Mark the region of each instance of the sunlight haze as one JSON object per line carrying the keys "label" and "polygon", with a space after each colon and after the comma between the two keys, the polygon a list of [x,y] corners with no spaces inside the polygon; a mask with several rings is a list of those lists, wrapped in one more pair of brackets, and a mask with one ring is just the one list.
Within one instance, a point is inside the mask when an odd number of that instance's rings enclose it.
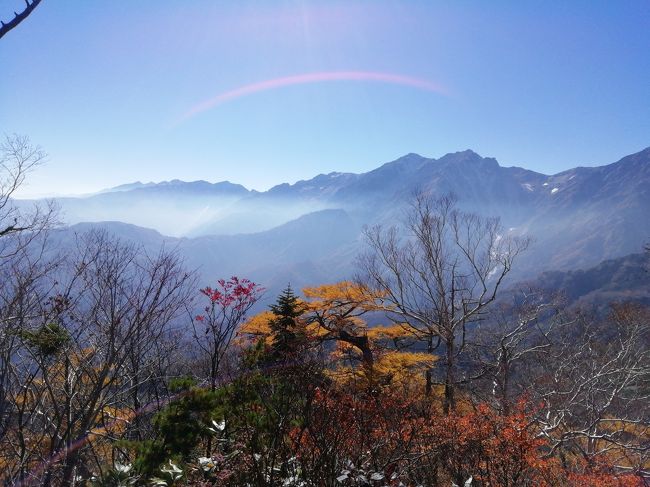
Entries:
{"label": "sunlight haze", "polygon": [[[333,171],[362,172],[413,151],[429,158],[469,148],[482,155],[494,157],[504,166],[517,165],[549,174],[580,165],[600,165],[647,146],[650,129],[650,61],[647,29],[650,22],[650,5],[646,2],[519,2],[296,1],[250,1],[44,2],[17,35],[7,36],[0,46],[0,130],[28,134],[49,152],[48,164],[32,175],[20,195],[88,193],[131,181],[193,180],[230,181],[259,190]],[[347,77],[339,73],[375,73]]]}

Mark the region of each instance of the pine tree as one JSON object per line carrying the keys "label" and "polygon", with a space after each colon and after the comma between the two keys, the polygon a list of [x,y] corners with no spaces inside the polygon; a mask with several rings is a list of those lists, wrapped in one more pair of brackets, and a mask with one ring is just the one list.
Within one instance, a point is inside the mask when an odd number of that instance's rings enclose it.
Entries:
{"label": "pine tree", "polygon": [[271,355],[272,362],[285,362],[294,360],[298,357],[306,342],[304,327],[299,319],[305,310],[304,306],[298,298],[293,292],[289,284],[278,298],[276,304],[270,306],[272,312],[275,316],[269,323],[272,334]]}

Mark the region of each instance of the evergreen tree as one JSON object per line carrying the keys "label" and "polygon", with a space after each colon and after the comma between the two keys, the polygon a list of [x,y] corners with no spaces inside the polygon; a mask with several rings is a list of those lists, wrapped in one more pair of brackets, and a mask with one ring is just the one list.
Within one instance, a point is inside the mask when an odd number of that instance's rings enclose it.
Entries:
{"label": "evergreen tree", "polygon": [[272,312],[275,317],[268,323],[272,332],[272,341],[270,353],[271,362],[285,362],[297,359],[304,347],[306,342],[306,336],[303,323],[299,320],[305,309],[304,305],[293,292],[290,285],[278,297],[276,304],[270,306]]}

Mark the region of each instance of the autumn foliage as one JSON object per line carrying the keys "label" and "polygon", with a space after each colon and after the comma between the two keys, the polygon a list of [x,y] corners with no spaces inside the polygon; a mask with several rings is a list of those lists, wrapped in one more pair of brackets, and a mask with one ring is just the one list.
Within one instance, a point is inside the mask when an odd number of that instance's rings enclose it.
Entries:
{"label": "autumn foliage", "polygon": [[[169,391],[143,409],[128,408],[128,396],[99,408],[90,422],[92,427],[74,452],[78,467],[72,471],[79,485],[98,486],[128,485],[337,486],[391,487],[430,486],[527,487],[634,487],[643,485],[643,460],[621,458],[624,447],[601,448],[601,454],[586,455],[582,437],[566,443],[557,440],[568,431],[569,423],[559,423],[552,432],[544,422],[550,403],[526,392],[510,399],[506,409],[501,398],[479,394],[480,389],[459,388],[453,409],[446,408],[444,382],[430,388],[425,378],[436,366],[439,356],[418,347],[419,339],[408,326],[398,322],[369,326],[366,319],[377,311],[378,296],[351,282],[308,288],[300,298],[289,286],[269,309],[248,318],[247,314],[262,294],[262,288],[249,280],[233,277],[199,291],[201,311],[190,314],[193,334],[187,345],[196,355],[192,368],[155,382]],[[18,408],[34,409],[35,391],[53,386],[49,396],[43,393],[39,403],[55,409],[58,389],[66,392],[66,378],[72,369],[83,375],[79,363],[97,352],[89,348],[59,363],[48,359],[71,345],[63,326],[50,324],[21,335],[26,347],[41,356],[44,369],[33,379]],[[33,457],[25,465],[23,478],[43,478],[42,472],[51,471],[55,486],[69,460],[52,452],[51,441],[41,441],[32,428],[9,428],[6,441],[19,442],[26,431]],[[610,431],[620,431],[643,441],[645,429],[606,420]],[[104,386],[117,393],[124,388],[116,368],[113,383]],[[8,456],[1,457],[4,466],[15,471],[18,467]],[[38,455],[52,459],[39,464]],[[90,389],[97,386],[86,378]]]}

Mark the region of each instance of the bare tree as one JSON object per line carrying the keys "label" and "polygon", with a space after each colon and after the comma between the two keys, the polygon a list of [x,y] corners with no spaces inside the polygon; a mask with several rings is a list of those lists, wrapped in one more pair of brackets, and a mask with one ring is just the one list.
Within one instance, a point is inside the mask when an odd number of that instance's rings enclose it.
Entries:
{"label": "bare tree", "polygon": [[60,264],[59,260],[50,258],[46,255],[47,241],[42,239],[21,250],[19,254],[2,260],[0,267],[0,460],[5,470],[0,476],[4,480],[11,478],[24,480],[31,464],[41,458],[34,446],[45,438],[41,435],[35,436],[31,432],[37,431],[40,424],[38,394],[34,395],[36,382],[40,379],[39,370],[25,346],[25,340],[33,323],[42,321],[48,304],[44,296],[51,295],[55,285],[54,276]]}
{"label": "bare tree", "polygon": [[[445,350],[444,360],[440,361],[444,368],[444,409],[446,413],[455,406],[455,391],[458,384],[469,379],[459,377],[458,360],[466,345],[466,334],[468,325],[481,319],[488,305],[494,301],[505,277],[510,271],[516,256],[528,246],[528,240],[513,238],[507,235],[497,218],[487,218],[459,211],[456,207],[456,200],[452,195],[433,200],[429,195],[417,194],[408,215],[406,231],[378,226],[367,229],[365,235],[369,251],[360,257],[361,281],[371,288],[391,318],[411,330],[417,338],[426,342],[427,349],[431,354],[442,344]],[[431,371],[427,371],[427,393],[431,393],[433,381]]]}
{"label": "bare tree", "polygon": [[24,183],[27,175],[45,162],[47,156],[41,148],[32,144],[26,136],[13,135],[4,137],[0,145],[0,259],[9,257],[18,253],[45,230],[57,224],[57,209],[53,202],[47,202],[43,204],[20,204],[14,198],[16,192]]}
{"label": "bare tree", "polygon": [[[44,162],[46,155],[38,146],[34,146],[26,136],[10,135],[0,140],[0,442],[3,456],[13,455],[11,465],[15,466],[18,472],[24,472],[31,459],[30,455],[31,449],[22,433],[36,420],[36,412],[29,397],[30,386],[37,378],[36,371],[23,346],[24,334],[32,321],[42,316],[45,303],[43,296],[49,295],[54,285],[53,273],[61,262],[48,251],[48,230],[56,224],[56,209],[50,202],[44,205],[20,204],[13,198],[17,190],[24,184],[26,175]],[[10,445],[6,442],[9,435],[18,440]],[[5,469],[10,470],[8,462]]]}
{"label": "bare tree", "polygon": [[544,405],[538,416],[540,434],[552,444],[551,454],[557,451],[577,453],[590,463],[605,455],[621,470],[633,472],[650,479],[647,463],[650,458],[650,446],[647,440],[650,429],[650,412],[647,406],[650,399],[650,310],[641,306],[630,304],[614,305],[609,319],[600,322],[584,315],[571,326],[562,328],[550,353],[540,368],[533,398]]}
{"label": "bare tree", "polygon": [[16,27],[30,15],[39,4],[40,4],[41,0],[25,0],[26,7],[20,12],[14,12],[14,18],[8,22],[0,21],[0,38]]}
{"label": "bare tree", "polygon": [[12,359],[16,378],[14,418],[23,419],[10,425],[11,434],[5,435],[4,450],[23,453],[21,465],[10,462],[17,476],[46,485],[70,485],[75,475],[90,477],[89,469],[113,461],[107,457],[115,447],[112,441],[139,433],[138,417],[143,401],[162,378],[157,376],[159,344],[174,321],[182,314],[190,298],[192,275],[184,270],[176,254],[163,251],[150,257],[139,248],[116,239],[104,232],[93,231],[80,237],[67,265],[67,273],[60,272],[56,293],[43,300],[41,316],[31,316],[19,336],[23,346]]}
{"label": "bare tree", "polygon": [[184,271],[178,255],[164,250],[150,257],[142,249],[116,240],[104,232],[91,232],[78,239],[76,249],[67,252],[65,262],[48,243],[49,229],[56,224],[56,209],[52,204],[40,205],[25,204],[13,198],[29,172],[43,163],[47,155],[24,136],[6,136],[0,147],[0,458],[4,467],[1,476],[4,482],[68,483],[82,465],[100,465],[106,461],[106,449],[115,450],[114,446],[96,448],[104,437],[114,440],[123,437],[141,439],[141,407],[152,399],[161,404],[159,387],[164,387],[164,368],[169,367],[167,338],[173,333],[170,326],[190,299],[193,275]]}
{"label": "bare tree", "polygon": [[573,317],[564,313],[561,296],[534,289],[524,289],[513,292],[512,301],[500,301],[490,314],[489,320],[478,325],[472,334],[471,340],[476,366],[486,371],[484,378],[486,391],[477,386],[473,389],[472,394],[484,400],[491,400],[495,401],[501,413],[507,415],[511,408],[513,401],[529,391],[539,377],[539,368],[537,364],[543,363],[552,353],[556,346],[557,330],[569,326],[576,321]]}

